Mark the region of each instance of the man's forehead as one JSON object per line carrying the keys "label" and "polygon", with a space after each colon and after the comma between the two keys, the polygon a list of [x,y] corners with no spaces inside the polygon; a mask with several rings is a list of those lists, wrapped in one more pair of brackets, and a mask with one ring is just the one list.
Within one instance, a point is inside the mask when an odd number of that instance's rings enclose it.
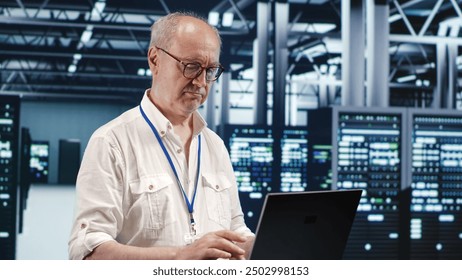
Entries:
{"label": "man's forehead", "polygon": [[182,59],[187,60],[195,60],[199,57],[203,56],[204,54],[210,58],[213,63],[218,63],[220,56],[220,49],[221,45],[219,37],[215,30],[205,22],[194,17],[188,16],[181,16],[178,21],[173,37],[173,43],[169,48]]}
{"label": "man's forehead", "polygon": [[199,19],[189,16],[182,16],[179,21],[176,32],[179,36],[179,37],[190,34],[193,35],[197,35],[198,32],[201,37],[209,36],[215,40],[216,40],[219,45],[219,40],[218,35],[212,27],[205,22]]}

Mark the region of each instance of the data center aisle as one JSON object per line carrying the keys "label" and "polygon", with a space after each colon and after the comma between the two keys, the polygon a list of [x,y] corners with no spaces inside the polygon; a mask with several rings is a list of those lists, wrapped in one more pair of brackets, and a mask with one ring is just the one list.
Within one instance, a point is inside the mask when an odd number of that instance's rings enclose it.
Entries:
{"label": "data center aisle", "polygon": [[27,203],[27,208],[24,213],[23,233],[18,235],[17,244],[16,258],[20,260],[55,260],[68,259],[67,245],[74,213],[75,193],[75,187],[66,185],[32,185],[29,193],[29,197]]}

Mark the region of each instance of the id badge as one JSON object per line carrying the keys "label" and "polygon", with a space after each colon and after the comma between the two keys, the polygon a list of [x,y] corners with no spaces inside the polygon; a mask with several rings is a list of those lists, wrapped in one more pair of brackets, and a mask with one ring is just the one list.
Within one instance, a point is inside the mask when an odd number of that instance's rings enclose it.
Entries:
{"label": "id badge", "polygon": [[195,232],[189,232],[185,234],[184,235],[184,241],[186,245],[190,245],[191,244],[195,241],[200,238],[200,235]]}

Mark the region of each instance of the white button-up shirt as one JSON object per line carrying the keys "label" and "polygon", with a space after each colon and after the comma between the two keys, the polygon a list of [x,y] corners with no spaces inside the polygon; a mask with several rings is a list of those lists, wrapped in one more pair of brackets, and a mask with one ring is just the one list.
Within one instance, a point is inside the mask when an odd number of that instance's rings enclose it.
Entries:
{"label": "white button-up shirt", "polygon": [[[77,194],[76,215],[69,243],[69,255],[71,259],[82,259],[100,244],[112,240],[124,244],[143,247],[164,246],[182,246],[187,244],[187,237],[191,229],[189,213],[183,194],[178,185],[174,173],[153,132],[141,114],[137,106],[96,130],[92,136],[85,151],[77,180],[76,190]],[[201,134],[201,162],[197,193],[194,205],[194,217],[198,235],[213,231],[228,229],[249,236],[253,235],[245,224],[238,196],[236,182],[229,156],[222,140],[212,131],[206,127],[206,123],[196,111],[193,115],[193,135],[190,147],[189,162],[187,162],[180,138],[174,133],[171,123],[154,105],[148,98],[148,89],[141,102],[142,108],[159,133],[175,166],[180,181],[191,202],[197,173],[198,135]]]}

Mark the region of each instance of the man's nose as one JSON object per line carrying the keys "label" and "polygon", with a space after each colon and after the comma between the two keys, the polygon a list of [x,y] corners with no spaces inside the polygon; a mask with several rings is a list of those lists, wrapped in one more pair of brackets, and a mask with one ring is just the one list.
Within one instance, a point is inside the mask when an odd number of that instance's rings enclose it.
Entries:
{"label": "man's nose", "polygon": [[205,87],[207,85],[206,76],[206,72],[204,69],[197,77],[193,79],[193,84],[199,87]]}

